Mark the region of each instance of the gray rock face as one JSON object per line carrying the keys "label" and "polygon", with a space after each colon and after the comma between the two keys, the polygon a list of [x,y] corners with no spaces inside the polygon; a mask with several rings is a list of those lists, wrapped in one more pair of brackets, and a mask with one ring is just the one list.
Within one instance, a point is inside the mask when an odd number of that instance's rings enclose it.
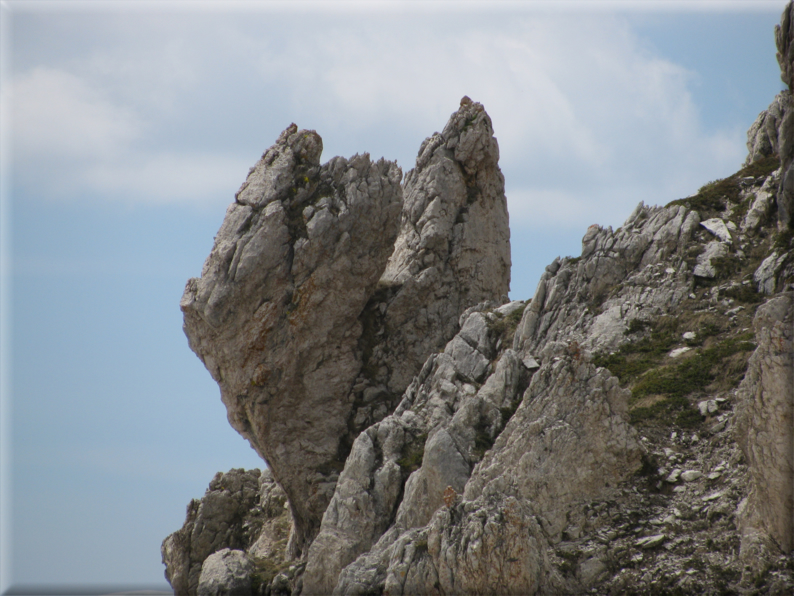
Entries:
{"label": "gray rock face", "polygon": [[199,596],[239,596],[251,593],[252,587],[251,575],[254,571],[254,566],[251,560],[245,552],[238,550],[232,550],[225,548],[210,555],[203,563],[197,591]]}
{"label": "gray rock face", "polygon": [[[443,503],[443,492],[449,486],[461,493],[474,464],[482,455],[477,441],[491,441],[502,429],[504,422],[500,408],[509,407],[517,398],[522,365],[512,350],[505,351],[493,370],[489,360],[494,356],[494,335],[489,326],[489,318],[497,319],[496,315],[479,313],[475,308],[462,315],[462,330],[448,343],[444,352],[431,357],[406,391],[402,401],[394,413],[368,429],[357,438],[323,520],[320,532],[310,549],[304,581],[306,593],[330,593],[336,585],[339,572],[360,554],[370,549],[392,523],[403,529],[424,526]],[[481,383],[479,391],[474,386]]]}
{"label": "gray rock face", "polygon": [[775,36],[777,48],[777,59],[781,69],[781,79],[789,88],[789,94],[782,95],[786,105],[781,107],[784,114],[779,127],[778,136],[778,151],[781,162],[781,179],[777,197],[778,213],[778,227],[782,230],[794,227],[794,159],[794,110],[792,110],[792,97],[794,69],[794,6],[790,1],[782,12],[780,25],[775,27]]}
{"label": "gray rock face", "polygon": [[[509,280],[509,233],[497,144],[483,107],[465,98],[444,129],[426,140],[401,190],[397,166],[359,156],[319,166],[320,139],[313,132],[289,128],[252,171],[229,212],[200,279],[189,281],[183,301],[187,337],[220,385],[231,422],[273,466],[273,472],[232,483],[218,476],[203,500],[191,503],[185,525],[162,545],[167,576],[178,593],[196,593],[214,576],[233,575],[250,561],[251,589],[261,594],[528,594],[611,593],[791,593],[794,588],[794,292],[793,244],[785,232],[794,148],[794,120],[789,91],[781,93],[748,133],[749,162],[755,166],[662,208],[639,205],[618,230],[591,225],[583,238],[581,257],[557,259],[546,268],[531,301],[505,304]],[[791,80],[793,10],[789,4],[777,35],[784,80]],[[286,554],[287,502],[294,520],[290,552]]]}
{"label": "gray rock face", "polygon": [[705,249],[697,258],[697,264],[693,271],[693,275],[704,278],[715,278],[717,273],[713,261],[722,258],[728,255],[728,250],[724,243],[715,240],[707,244]]}
{"label": "gray rock face", "polygon": [[499,151],[491,121],[482,105],[464,97],[441,133],[436,133],[423,142],[416,160],[416,167],[406,175],[404,183],[404,202],[399,236],[380,283],[380,295],[372,302],[373,326],[382,337],[368,354],[369,377],[361,381],[385,390],[395,398],[389,411],[393,410],[403,392],[429,355],[443,348],[458,330],[458,317],[465,309],[485,301],[506,301],[510,282],[510,235],[503,176],[498,166]]}
{"label": "gray rock face", "polygon": [[283,507],[286,497],[279,487],[273,483],[269,471],[234,469],[225,474],[218,473],[211,482],[202,500],[192,500],[188,506],[186,520],[182,528],[165,539],[161,549],[163,562],[166,567],[165,575],[176,594],[195,594],[198,588],[203,563],[208,556],[224,548],[247,549],[255,543],[267,521],[283,513]]}
{"label": "gray rock face", "polygon": [[181,302],[188,341],[219,385],[230,423],[262,456],[288,495],[295,526],[290,550],[297,556],[315,534],[341,466],[352,405],[347,398],[363,364],[359,342],[362,332],[361,315],[382,274],[396,238],[401,201],[400,170],[393,162],[372,162],[367,154],[335,159],[320,167],[321,138],[315,133],[290,126],[251,171],[228,211],[199,279],[189,279]]}
{"label": "gray rock face", "polygon": [[627,322],[633,319],[648,320],[671,311],[687,296],[691,271],[684,259],[684,254],[694,231],[700,222],[699,214],[682,206],[667,207],[646,207],[642,202],[617,232],[594,225],[589,228],[582,241],[581,258],[557,260],[546,268],[515,335],[514,349],[533,353],[550,340],[577,341],[582,347],[593,351],[616,348],[623,340]]}
{"label": "gray rock face", "polygon": [[[483,412],[482,395],[492,378],[497,377],[500,397],[506,394],[500,372],[513,367],[517,357],[512,350],[506,351],[497,370],[476,396],[461,395],[450,403],[460,403],[449,424],[437,424],[433,438],[427,441],[422,467],[410,477],[394,525],[368,553],[344,569],[334,593],[353,594],[384,589],[390,594],[452,593],[457,594],[494,593],[534,594],[572,588],[548,561],[549,546],[565,530],[571,505],[597,496],[638,469],[642,451],[635,431],[627,422],[627,393],[607,371],[596,368],[557,343],[543,352],[545,363],[532,378],[518,408],[500,435],[497,423],[494,443],[479,462],[473,455],[478,441],[471,431],[484,425],[471,417],[473,412]],[[469,479],[463,466],[456,477],[456,458],[475,465]],[[422,500],[433,500],[427,508],[412,495],[411,483],[421,486]],[[454,444],[437,450],[451,454],[441,458],[432,454],[435,445]],[[434,399],[450,402],[450,391]],[[434,481],[442,473],[449,479]],[[471,435],[467,446],[466,429]],[[422,515],[405,514],[419,511]]]}
{"label": "gray rock face", "polygon": [[758,291],[768,295],[774,294],[779,284],[778,277],[789,257],[789,254],[781,254],[774,252],[767,257],[753,274],[753,279],[757,285]]}
{"label": "gray rock face", "polygon": [[770,215],[775,204],[775,197],[777,189],[779,185],[779,176],[774,175],[769,177],[758,191],[754,193],[752,202],[742,222],[741,227],[742,231],[746,233],[754,233]]}
{"label": "gray rock face", "polygon": [[586,361],[576,347],[549,343],[540,355],[544,363],[534,375],[519,408],[467,484],[464,496],[468,501],[490,492],[508,494],[531,501],[535,513],[548,536],[558,536],[567,526],[566,508],[569,503],[598,494],[607,486],[614,486],[639,467],[642,451],[635,429],[628,424],[628,392],[620,388],[618,380],[605,369],[598,369]]}
{"label": "gray rock face", "polygon": [[775,26],[775,38],[777,49],[776,57],[781,70],[781,80],[791,89],[794,85],[794,44],[791,43],[794,38],[794,8],[790,1],[784,9],[781,15],[781,20],[780,24]]}
{"label": "gray rock face", "polygon": [[740,518],[742,530],[741,556],[749,564],[755,567],[767,558],[759,556],[759,548],[787,554],[794,549],[794,348],[792,342],[794,334],[794,292],[787,292],[772,299],[758,309],[753,324],[758,346],[750,360],[747,373],[739,389],[736,428],[736,437],[748,461],[751,480],[749,494],[741,509]]}
{"label": "gray rock face", "polygon": [[780,147],[779,130],[782,122],[791,102],[789,91],[783,91],[777,95],[773,101],[765,111],[761,112],[750,128],[747,133],[747,141],[748,155],[744,165],[749,165],[767,156],[779,154]]}
{"label": "gray rock face", "polygon": [[393,410],[406,386],[430,353],[439,349],[457,332],[459,312],[485,300],[506,300],[510,275],[509,231],[503,178],[498,167],[498,149],[490,119],[481,105],[465,98],[442,132],[424,142],[415,167],[406,178],[402,225],[398,221],[402,193],[399,168],[388,162],[371,163],[367,155],[318,164],[323,142],[315,132],[289,127],[254,167],[229,210],[200,278],[189,281],[181,302],[190,344],[219,384],[230,422],[268,463],[275,477],[287,492],[296,525],[289,552],[297,557],[313,539],[355,435]]}

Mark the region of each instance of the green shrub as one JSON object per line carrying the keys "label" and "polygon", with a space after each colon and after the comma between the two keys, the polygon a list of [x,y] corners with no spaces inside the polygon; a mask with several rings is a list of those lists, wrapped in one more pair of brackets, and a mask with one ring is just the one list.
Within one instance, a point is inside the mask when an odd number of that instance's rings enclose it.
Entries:
{"label": "green shrub", "polygon": [[425,444],[428,435],[421,435],[411,442],[407,443],[403,446],[402,456],[397,462],[403,472],[406,476],[410,474],[421,467],[423,459]]}

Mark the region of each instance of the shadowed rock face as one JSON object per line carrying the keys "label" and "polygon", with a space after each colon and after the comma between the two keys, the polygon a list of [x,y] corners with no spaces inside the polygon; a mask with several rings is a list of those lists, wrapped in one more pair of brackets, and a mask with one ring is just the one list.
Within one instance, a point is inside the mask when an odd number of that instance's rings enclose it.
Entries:
{"label": "shadowed rock face", "polygon": [[247,439],[267,463],[287,493],[295,523],[291,546],[296,556],[313,534],[333,490],[340,463],[340,438],[346,434],[351,403],[346,399],[362,366],[358,346],[362,329],[359,318],[385,267],[397,233],[401,203],[400,170],[392,161],[372,162],[367,154],[345,159],[336,157],[320,167],[321,139],[314,131],[299,130],[294,124],[284,131],[251,171],[229,209],[199,279],[189,279],[181,302],[188,341],[219,385],[231,425]]}

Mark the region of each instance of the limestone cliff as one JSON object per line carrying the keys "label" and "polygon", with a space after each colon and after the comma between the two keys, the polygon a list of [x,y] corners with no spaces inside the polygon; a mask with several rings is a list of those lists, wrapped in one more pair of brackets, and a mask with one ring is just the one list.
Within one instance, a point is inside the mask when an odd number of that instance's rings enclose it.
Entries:
{"label": "limestone cliff", "polygon": [[[618,230],[593,225],[584,233],[581,256],[558,258],[545,269],[532,300],[507,302],[510,274],[509,228],[497,142],[484,107],[465,98],[442,131],[426,139],[404,181],[396,164],[360,156],[320,164],[321,140],[315,132],[289,127],[252,170],[229,210],[200,278],[189,281],[182,302],[189,343],[219,384],[230,422],[261,454],[270,470],[217,475],[203,499],[191,502],[184,527],[165,539],[162,550],[167,577],[178,594],[359,594],[792,593],[794,586],[794,242],[791,230],[794,131],[790,90],[781,93],[748,130],[748,156],[742,170],[663,207],[640,204]],[[789,4],[775,33],[783,80],[791,86],[794,8]]]}

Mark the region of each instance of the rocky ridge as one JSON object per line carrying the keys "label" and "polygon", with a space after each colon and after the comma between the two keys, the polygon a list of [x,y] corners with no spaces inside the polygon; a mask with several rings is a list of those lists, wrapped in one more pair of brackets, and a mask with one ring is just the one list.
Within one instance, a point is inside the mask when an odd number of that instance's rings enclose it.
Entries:
{"label": "rocky ridge", "polygon": [[[790,593],[794,587],[794,248],[788,195],[790,90],[780,94],[748,131],[748,157],[741,171],[661,208],[640,204],[618,230],[592,225],[583,238],[581,257],[557,259],[545,269],[532,300],[508,302],[509,246],[504,189],[491,122],[480,105],[465,98],[443,131],[427,139],[401,187],[393,164],[356,157],[320,166],[317,134],[290,127],[256,166],[228,214],[201,279],[188,281],[183,306],[190,343],[219,383],[232,423],[258,449],[272,469],[217,475],[203,500],[191,502],[185,526],[163,542],[166,575],[177,593],[307,594]],[[346,210],[362,209],[355,234],[373,254],[359,280],[321,288],[305,281],[343,275],[334,263],[351,249],[344,239]],[[267,400],[278,398],[283,410],[313,409],[312,435],[289,436]],[[351,303],[319,336],[301,339],[291,313],[330,318],[325,310],[339,300]],[[320,367],[333,355],[327,374],[340,379],[314,394],[306,389],[306,369],[283,367],[290,358]],[[277,294],[266,337],[277,337],[265,353],[254,353],[246,338],[263,328],[256,313]],[[775,33],[784,80],[791,71],[791,3]],[[256,276],[236,274],[248,246]],[[274,372],[251,382],[260,365]],[[276,223],[260,233],[269,212]],[[375,225],[380,241],[362,228]]]}

